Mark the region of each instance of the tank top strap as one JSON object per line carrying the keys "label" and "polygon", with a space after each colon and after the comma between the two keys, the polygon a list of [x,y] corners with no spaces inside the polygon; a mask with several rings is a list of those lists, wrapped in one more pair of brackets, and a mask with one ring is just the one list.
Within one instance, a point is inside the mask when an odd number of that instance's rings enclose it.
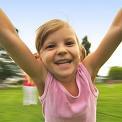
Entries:
{"label": "tank top strap", "polygon": [[80,62],[78,70],[81,75],[81,76],[85,76],[88,80],[86,80],[89,86],[91,91],[95,97],[98,97],[99,93],[99,92],[95,85],[91,79],[91,75],[90,74],[82,62],[81,64]]}

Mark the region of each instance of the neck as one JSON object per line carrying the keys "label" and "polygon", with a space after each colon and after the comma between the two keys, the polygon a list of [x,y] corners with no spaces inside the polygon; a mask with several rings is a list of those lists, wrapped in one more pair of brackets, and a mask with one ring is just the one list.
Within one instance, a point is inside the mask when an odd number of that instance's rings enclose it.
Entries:
{"label": "neck", "polygon": [[63,77],[56,77],[56,78],[62,85],[67,86],[75,82],[76,80],[76,73],[73,74],[69,76]]}
{"label": "neck", "polygon": [[71,75],[68,77],[69,76],[65,77],[67,78],[57,79],[64,87],[71,95],[76,96],[78,95],[79,91],[78,92],[78,87],[76,81],[76,75],[74,74],[75,75]]}

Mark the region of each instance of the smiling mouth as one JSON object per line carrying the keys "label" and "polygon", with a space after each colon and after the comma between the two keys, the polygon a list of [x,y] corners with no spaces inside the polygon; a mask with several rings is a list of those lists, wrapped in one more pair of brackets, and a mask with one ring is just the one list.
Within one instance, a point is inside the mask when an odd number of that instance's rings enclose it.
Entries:
{"label": "smiling mouth", "polygon": [[70,59],[63,59],[55,61],[55,64],[60,65],[58,64],[63,64],[70,63],[73,61]]}

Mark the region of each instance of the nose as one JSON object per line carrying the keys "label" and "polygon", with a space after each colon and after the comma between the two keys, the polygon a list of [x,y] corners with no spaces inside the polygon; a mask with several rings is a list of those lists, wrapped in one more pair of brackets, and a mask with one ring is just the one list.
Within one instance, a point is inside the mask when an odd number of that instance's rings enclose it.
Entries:
{"label": "nose", "polygon": [[59,48],[58,46],[57,53],[59,55],[65,55],[67,52],[67,50],[65,46],[60,46]]}

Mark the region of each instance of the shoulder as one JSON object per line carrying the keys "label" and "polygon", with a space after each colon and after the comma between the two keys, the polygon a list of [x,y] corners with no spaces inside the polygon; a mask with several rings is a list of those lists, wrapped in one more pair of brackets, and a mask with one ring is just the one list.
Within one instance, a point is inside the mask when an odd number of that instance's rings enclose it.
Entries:
{"label": "shoulder", "polygon": [[88,77],[86,78],[91,79],[91,76],[84,63],[83,62],[79,64],[78,69],[78,73],[82,75],[82,76],[85,75],[85,77]]}

